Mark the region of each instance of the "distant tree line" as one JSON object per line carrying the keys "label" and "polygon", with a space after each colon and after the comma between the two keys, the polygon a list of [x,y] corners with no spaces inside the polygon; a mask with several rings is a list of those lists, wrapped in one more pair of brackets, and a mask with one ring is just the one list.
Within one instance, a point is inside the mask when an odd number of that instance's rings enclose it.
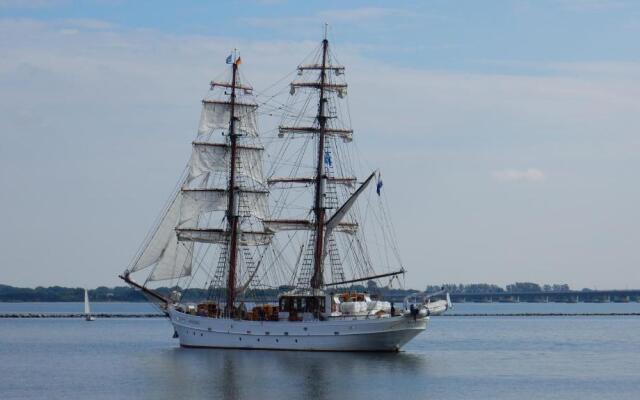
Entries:
{"label": "distant tree line", "polygon": [[[426,291],[429,292],[433,292],[444,289],[453,294],[473,294],[496,293],[514,293],[537,292],[563,292],[571,290],[568,284],[544,284],[542,285],[530,282],[517,282],[515,283],[506,285],[504,288],[494,284],[479,283],[469,284],[446,284],[439,286],[431,285],[427,286]],[[587,291],[591,289],[585,289],[582,291]]]}
{"label": "distant tree line", "polygon": [[[22,288],[5,285],[0,285],[0,302],[76,302],[83,301],[84,293],[84,288],[71,288],[56,286],[48,287]],[[484,283],[431,285],[426,287],[426,292],[435,292],[445,289],[454,294],[514,293],[533,292],[556,292],[569,291],[570,287],[566,284],[547,284],[541,285],[529,282],[517,282],[503,287],[493,284]],[[90,301],[105,302],[133,302],[146,301],[145,297],[138,291],[126,286],[110,288],[102,286],[95,289],[89,290]],[[402,297],[419,291],[414,289],[397,289],[382,287],[378,287],[374,281],[370,281],[363,285],[354,285],[348,288],[335,288],[336,292],[344,290],[357,291],[364,291],[385,296]],[[290,286],[282,286],[272,289],[255,289],[246,294],[246,298],[275,298],[280,294],[292,289]],[[183,292],[183,300],[196,300],[207,298],[208,293],[207,289],[188,289]],[[168,297],[174,288],[163,287],[156,290]],[[591,289],[581,289],[586,292]]]}

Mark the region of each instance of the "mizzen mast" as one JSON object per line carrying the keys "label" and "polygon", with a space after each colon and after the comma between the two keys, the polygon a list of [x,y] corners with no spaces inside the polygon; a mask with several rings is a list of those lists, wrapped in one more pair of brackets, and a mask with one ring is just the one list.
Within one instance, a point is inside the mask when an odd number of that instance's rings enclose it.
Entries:
{"label": "mizzen mast", "polygon": [[326,66],[328,45],[328,41],[325,34],[322,44],[322,61],[320,69],[319,101],[317,119],[319,125],[318,136],[318,140],[315,189],[315,204],[314,208],[316,229],[315,234],[314,261],[314,272],[310,284],[312,289],[320,289],[324,283],[323,265],[324,245],[324,225],[325,221],[324,194],[324,168],[325,134],[326,125],[325,106],[326,101],[324,92],[326,80]]}

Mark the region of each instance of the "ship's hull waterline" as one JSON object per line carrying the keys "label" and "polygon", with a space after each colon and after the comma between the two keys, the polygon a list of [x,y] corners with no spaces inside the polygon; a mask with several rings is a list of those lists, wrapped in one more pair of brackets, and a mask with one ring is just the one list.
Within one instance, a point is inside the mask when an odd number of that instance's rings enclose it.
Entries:
{"label": "ship's hull waterline", "polygon": [[426,329],[429,317],[419,317],[415,320],[410,316],[399,316],[387,318],[359,319],[345,319],[325,321],[300,321],[296,322],[282,321],[252,321],[212,318],[190,315],[174,310],[169,310],[171,321],[178,335],[181,346],[197,348],[222,348],[245,349],[313,351],[399,351],[407,342]]}

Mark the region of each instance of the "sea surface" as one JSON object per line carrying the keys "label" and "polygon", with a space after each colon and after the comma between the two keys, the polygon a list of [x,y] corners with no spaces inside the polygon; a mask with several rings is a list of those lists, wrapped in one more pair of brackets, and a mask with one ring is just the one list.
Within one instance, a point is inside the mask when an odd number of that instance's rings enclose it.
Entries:
{"label": "sea surface", "polygon": [[[640,399],[640,316],[562,317],[432,317],[428,329],[407,345],[402,352],[389,354],[284,352],[280,351],[206,350],[180,348],[168,321],[158,318],[100,319],[90,323],[80,319],[0,319],[0,399],[310,399],[635,399]],[[460,313],[579,312],[639,312],[640,304],[525,304],[466,304],[457,304],[455,311]],[[81,312],[82,303],[0,303],[0,312]],[[154,312],[153,307],[143,303],[95,303],[92,308],[97,312]]]}

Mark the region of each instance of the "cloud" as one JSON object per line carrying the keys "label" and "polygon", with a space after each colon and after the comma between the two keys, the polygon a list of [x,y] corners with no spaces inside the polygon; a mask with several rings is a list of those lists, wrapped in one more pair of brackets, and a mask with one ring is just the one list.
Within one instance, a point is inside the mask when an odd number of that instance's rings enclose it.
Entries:
{"label": "cloud", "polygon": [[493,179],[503,182],[542,182],[546,180],[546,176],[541,170],[534,168],[530,168],[525,170],[508,169],[493,171],[491,175],[492,175]]}

